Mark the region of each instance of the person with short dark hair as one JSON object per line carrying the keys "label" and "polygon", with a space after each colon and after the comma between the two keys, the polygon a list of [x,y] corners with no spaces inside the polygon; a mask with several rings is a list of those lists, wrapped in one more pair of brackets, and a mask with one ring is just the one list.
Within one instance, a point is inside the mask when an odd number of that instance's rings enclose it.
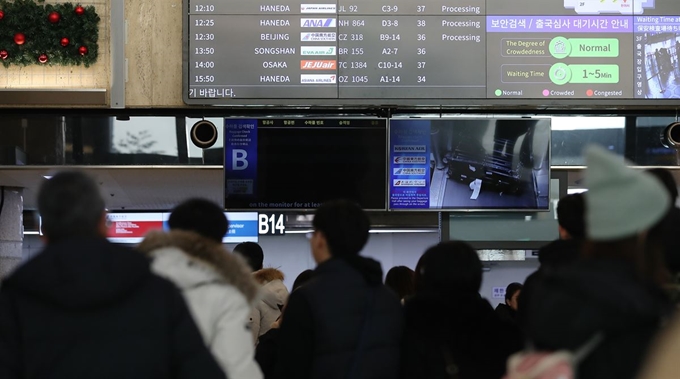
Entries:
{"label": "person with short dark hair", "polygon": [[233,249],[233,253],[240,255],[245,258],[252,270],[252,273],[263,269],[264,255],[263,250],[259,244],[252,242],[244,242],[239,244]]}
{"label": "person with short dark hair", "polygon": [[4,379],[29,378],[225,378],[224,374],[203,343],[200,333],[181,295],[173,284],[151,273],[148,260],[137,252],[109,243],[106,239],[107,230],[105,204],[97,184],[82,172],[61,172],[43,183],[38,194],[38,204],[46,246],[44,251],[18,269],[0,287],[0,377]]}
{"label": "person with short dark hair", "polygon": [[557,215],[559,239],[545,246],[539,250],[539,262],[543,265],[557,267],[572,263],[578,259],[582,243],[585,238],[586,229],[585,220],[585,199],[583,193],[578,193],[566,196],[559,200],[557,207]]}
{"label": "person with short dark hair", "polygon": [[292,288],[292,292],[304,285],[312,279],[314,274],[314,270],[308,269],[309,270],[305,270],[298,275],[295,280]]}
{"label": "person with short dark hair", "polygon": [[482,279],[483,266],[476,251],[465,242],[452,241],[440,243],[428,249],[420,259],[416,267],[415,286],[416,294],[405,302],[404,310],[406,327],[402,343],[401,366],[401,379],[425,378],[450,378],[499,379],[504,374],[506,359],[521,348],[521,342],[514,330],[500,321],[489,302],[479,295]]}
{"label": "person with short dark hair", "polygon": [[282,317],[279,352],[276,371],[279,378],[318,379],[360,378],[365,379],[393,379],[398,376],[399,356],[399,345],[403,323],[400,303],[396,296],[382,284],[382,271],[379,262],[359,255],[369,238],[370,221],[366,213],[355,203],[343,200],[335,200],[323,204],[316,210],[313,222],[314,232],[309,235],[312,255],[318,265],[310,282],[292,292]]}
{"label": "person with short dark hair", "polygon": [[403,304],[407,298],[411,297],[415,292],[415,272],[406,266],[396,266],[389,270],[386,276],[385,283],[386,286],[394,291],[401,300]]}
{"label": "person with short dark hair", "polygon": [[557,207],[557,215],[559,239],[556,240],[541,248],[538,253],[540,266],[538,270],[527,277],[518,299],[516,318],[519,326],[525,331],[528,327],[529,317],[527,313],[534,296],[536,289],[541,287],[545,276],[551,272],[573,264],[579,259],[586,233],[585,210],[585,198],[583,192],[566,196],[559,200]]}
{"label": "person with short dark hair", "polygon": [[262,373],[255,360],[251,334],[247,328],[251,307],[257,302],[259,288],[251,276],[247,263],[239,257],[228,252],[222,245],[222,241],[228,230],[228,222],[221,207],[208,200],[191,198],[174,208],[169,219],[170,232],[150,232],[138,248],[152,259],[152,268],[154,272],[174,282],[181,290],[200,329],[204,340],[229,379],[262,379]]}
{"label": "person with short dark hair", "polygon": [[517,320],[518,300],[520,295],[523,288],[523,284],[514,282],[508,285],[506,289],[504,298],[505,302],[498,305],[495,310],[496,313],[502,321],[513,325],[517,325]]}

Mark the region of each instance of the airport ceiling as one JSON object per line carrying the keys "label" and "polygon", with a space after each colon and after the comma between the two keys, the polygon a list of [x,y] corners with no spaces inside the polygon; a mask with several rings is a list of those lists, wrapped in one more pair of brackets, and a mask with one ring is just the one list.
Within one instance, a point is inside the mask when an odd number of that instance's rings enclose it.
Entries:
{"label": "airport ceiling", "polygon": [[[86,167],[76,168],[93,176],[99,184],[109,210],[168,210],[183,200],[194,197],[205,198],[223,204],[223,171],[221,166],[202,166],[198,167],[182,166]],[[24,188],[24,208],[30,210],[37,209],[36,196],[41,183],[48,177],[61,170],[74,169],[69,167],[46,167],[25,166],[21,167],[0,167],[0,186]]]}

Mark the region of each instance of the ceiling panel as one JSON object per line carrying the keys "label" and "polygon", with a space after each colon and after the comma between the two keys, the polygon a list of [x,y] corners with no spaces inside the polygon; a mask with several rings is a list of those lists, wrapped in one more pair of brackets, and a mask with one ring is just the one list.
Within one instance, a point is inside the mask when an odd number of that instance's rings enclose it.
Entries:
{"label": "ceiling panel", "polygon": [[[189,198],[196,197],[204,198],[223,205],[223,185],[222,168],[218,166],[186,167],[151,166],[139,167],[80,167],[76,168],[93,176],[99,185],[109,210],[169,210],[175,205]],[[0,169],[0,186],[19,187],[24,189],[24,208],[29,209],[36,209],[36,195],[45,176],[53,175],[60,170],[76,169],[67,167],[5,167]]]}

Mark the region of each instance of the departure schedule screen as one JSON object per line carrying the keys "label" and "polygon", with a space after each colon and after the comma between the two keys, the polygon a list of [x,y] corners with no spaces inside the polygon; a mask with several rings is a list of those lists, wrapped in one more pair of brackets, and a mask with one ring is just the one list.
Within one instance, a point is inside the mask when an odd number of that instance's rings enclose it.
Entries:
{"label": "departure schedule screen", "polygon": [[187,13],[185,35],[189,38],[185,49],[186,81],[185,101],[190,104],[238,104],[239,99],[305,99],[329,101],[376,99],[388,104],[390,99],[430,99],[444,103],[448,100],[523,99],[558,101],[562,99],[680,99],[680,0],[387,0],[379,2],[375,0],[184,0]]}

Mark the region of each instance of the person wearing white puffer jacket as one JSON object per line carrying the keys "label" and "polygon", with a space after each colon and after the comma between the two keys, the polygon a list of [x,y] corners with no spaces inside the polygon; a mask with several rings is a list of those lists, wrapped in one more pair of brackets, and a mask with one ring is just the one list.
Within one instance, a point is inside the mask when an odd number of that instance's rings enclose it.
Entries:
{"label": "person wearing white puffer jacket", "polygon": [[260,296],[260,301],[256,303],[250,317],[251,327],[254,340],[257,342],[258,338],[270,330],[273,323],[277,321],[281,315],[283,307],[288,299],[289,292],[283,282],[284,278],[284,274],[280,271],[274,268],[264,268],[253,273],[255,280],[262,285]]}
{"label": "person wearing white puffer jacket", "polygon": [[254,357],[254,349],[248,324],[249,315],[253,306],[259,301],[259,286],[252,277],[250,268],[242,258],[227,251],[222,245],[222,239],[228,229],[228,221],[220,207],[206,200],[196,199],[184,202],[173,210],[169,220],[170,232],[150,232],[137,249],[151,258],[153,272],[172,281],[182,292],[206,344],[229,379],[262,379],[263,375]]}

